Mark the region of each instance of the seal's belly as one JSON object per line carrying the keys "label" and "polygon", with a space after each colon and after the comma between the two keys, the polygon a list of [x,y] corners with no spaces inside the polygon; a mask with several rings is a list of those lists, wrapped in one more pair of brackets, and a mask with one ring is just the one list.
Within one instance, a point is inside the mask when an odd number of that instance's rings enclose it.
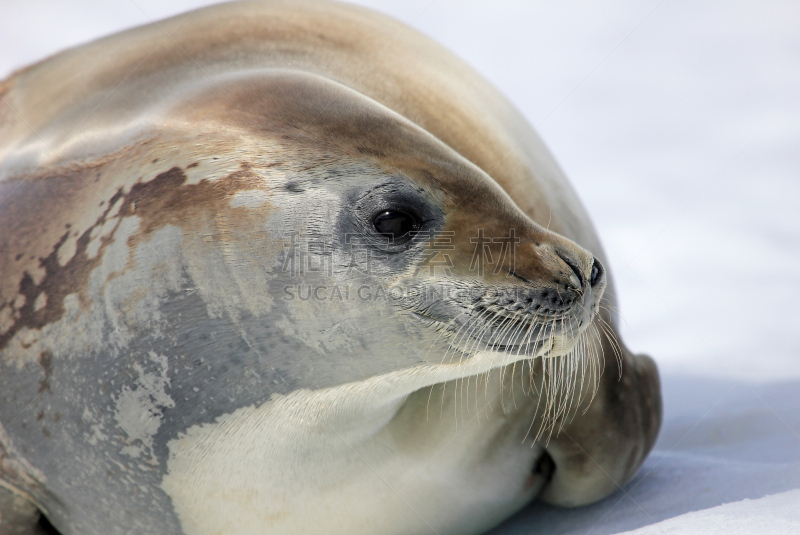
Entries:
{"label": "seal's belly", "polygon": [[499,400],[487,406],[495,389],[475,388],[474,378],[468,393],[462,381],[425,388],[404,399],[386,402],[380,412],[366,405],[369,389],[362,383],[314,392],[303,390],[273,400],[261,406],[241,408],[214,423],[197,426],[170,443],[170,459],[162,487],[172,498],[186,535],[228,533],[246,534],[365,533],[373,534],[442,533],[481,533],[527,503],[538,493],[544,483],[531,477],[531,470],[542,449],[522,440],[530,421],[523,425],[509,418],[513,403],[504,410]]}

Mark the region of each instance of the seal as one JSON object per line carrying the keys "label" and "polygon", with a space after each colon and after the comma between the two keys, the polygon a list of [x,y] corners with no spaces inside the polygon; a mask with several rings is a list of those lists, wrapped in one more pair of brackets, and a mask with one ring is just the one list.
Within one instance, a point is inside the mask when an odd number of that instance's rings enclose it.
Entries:
{"label": "seal", "polygon": [[552,157],[519,113],[483,79],[442,47],[399,23],[358,6],[305,0],[232,3],[209,7],[68,50],[14,74],[0,85],[0,459],[0,512],[6,533],[33,533],[40,513],[62,534],[479,533],[496,525],[535,498],[572,507],[601,499],[631,478],[654,443],[661,419],[659,380],[653,360],[632,354],[619,340],[603,250],[583,208]]}

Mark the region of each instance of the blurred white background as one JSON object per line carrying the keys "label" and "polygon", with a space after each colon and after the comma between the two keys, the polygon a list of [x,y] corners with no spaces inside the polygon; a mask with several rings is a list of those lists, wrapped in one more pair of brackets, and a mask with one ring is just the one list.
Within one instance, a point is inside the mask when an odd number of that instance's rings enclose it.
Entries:
{"label": "blurred white background", "polygon": [[[609,499],[583,510],[566,511],[535,505],[505,526],[502,533],[613,533],[641,527],[644,533],[800,533],[800,484],[800,166],[800,1],[617,0],[565,1],[366,0],[357,2],[390,14],[438,40],[482,73],[515,103],[551,148],[591,213],[609,257],[625,322],[621,332],[630,348],[654,355],[663,373],[666,417],[659,443],[637,479]],[[0,76],[69,46],[200,6],[202,2],[187,0],[0,0]]]}

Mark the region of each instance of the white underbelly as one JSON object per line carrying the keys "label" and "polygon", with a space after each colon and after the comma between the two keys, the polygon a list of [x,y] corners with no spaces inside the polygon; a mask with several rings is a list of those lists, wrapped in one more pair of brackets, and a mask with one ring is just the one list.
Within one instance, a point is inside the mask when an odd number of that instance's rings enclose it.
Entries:
{"label": "white underbelly", "polygon": [[[469,394],[454,395],[457,389],[451,382],[442,394],[441,386],[430,388],[423,389],[406,398],[388,400],[366,382],[318,391],[297,391],[259,406],[242,408],[211,423],[191,428],[188,433],[170,442],[170,459],[162,487],[171,496],[186,535],[251,534],[340,534],[481,533],[530,501],[541,488],[541,482],[531,478],[531,470],[542,449],[522,442],[530,422],[527,409],[515,409],[507,398],[505,411],[498,397],[492,399],[497,385],[484,390],[483,382],[476,400],[474,381]],[[485,398],[495,401],[486,407]]]}

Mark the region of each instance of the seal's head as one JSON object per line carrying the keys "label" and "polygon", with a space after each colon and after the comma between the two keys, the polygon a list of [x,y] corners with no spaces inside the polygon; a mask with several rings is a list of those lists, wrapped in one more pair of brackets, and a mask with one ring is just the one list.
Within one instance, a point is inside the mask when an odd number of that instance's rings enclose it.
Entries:
{"label": "seal's head", "polygon": [[[358,328],[371,339],[362,341],[373,364],[386,373],[425,362],[448,364],[454,359],[462,365],[482,354],[487,359],[481,364],[471,363],[464,373],[501,366],[520,358],[563,356],[572,350],[597,313],[606,283],[606,273],[600,261],[582,247],[532,221],[490,176],[414,123],[345,87],[309,74],[282,72],[236,80],[198,95],[188,105],[196,116],[242,129],[306,163],[271,186],[270,200],[277,208],[269,223],[276,239],[284,238],[284,251],[271,273],[273,292],[280,287],[290,321],[307,329],[301,336],[306,339],[329,330],[322,322],[334,317],[340,330]],[[345,318],[358,317],[349,327],[334,310],[341,305],[342,291],[349,294]]]}

